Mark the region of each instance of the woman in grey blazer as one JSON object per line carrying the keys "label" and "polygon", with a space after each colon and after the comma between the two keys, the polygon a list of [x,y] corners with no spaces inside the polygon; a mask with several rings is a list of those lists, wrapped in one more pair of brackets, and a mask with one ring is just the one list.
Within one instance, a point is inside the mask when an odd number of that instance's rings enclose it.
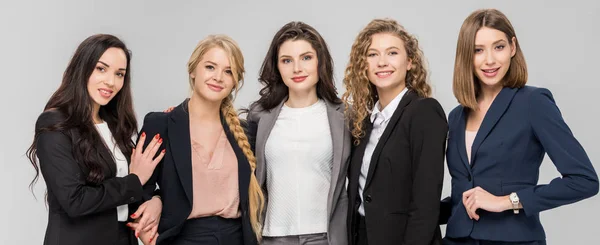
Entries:
{"label": "woman in grey blazer", "polygon": [[264,87],[260,92],[261,98],[251,105],[248,116],[249,129],[257,160],[256,178],[266,194],[266,205],[263,220],[263,244],[300,244],[347,245],[346,219],[347,207],[347,194],[345,184],[347,165],[351,145],[350,136],[345,126],[342,103],[337,95],[333,79],[333,62],[325,42],[319,33],[312,27],[302,22],[290,22],[281,28],[274,37],[260,71],[260,80]]}

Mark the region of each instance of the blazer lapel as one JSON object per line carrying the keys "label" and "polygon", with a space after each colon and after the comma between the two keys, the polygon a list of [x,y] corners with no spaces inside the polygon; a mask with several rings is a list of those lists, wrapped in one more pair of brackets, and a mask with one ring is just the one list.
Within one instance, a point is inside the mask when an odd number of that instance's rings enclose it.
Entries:
{"label": "blazer lapel", "polygon": [[332,167],[332,173],[330,183],[330,187],[328,195],[328,211],[330,218],[333,213],[333,207],[335,207],[337,199],[338,198],[334,199],[336,189],[337,189],[338,178],[340,177],[341,172],[343,149],[344,139],[345,135],[344,130],[344,115],[340,111],[340,104],[333,104],[325,100],[327,105],[327,114],[330,127],[330,131],[332,139],[333,158]]}
{"label": "blazer lapel", "polygon": [[[512,88],[504,87],[496,97],[489,108],[477,133],[472,146],[471,157],[471,167],[473,167],[473,163],[475,162],[476,154],[479,148],[485,139],[489,134],[508,107],[514,96],[518,90],[518,88]],[[463,144],[464,142],[464,134],[463,136]]]}
{"label": "blazer lapel", "polygon": [[[369,186],[374,172],[376,168],[379,161],[379,157],[382,150],[403,113],[406,106],[410,105],[410,102],[418,97],[412,90],[408,90],[399,103],[383,133],[378,142],[374,150],[370,163],[365,185],[365,189]],[[364,139],[368,141],[368,137]]]}
{"label": "blazer lapel", "polygon": [[191,146],[189,118],[187,111],[187,104],[188,100],[186,99],[183,103],[176,107],[172,113],[168,122],[168,130],[169,148],[172,152],[171,155],[173,156],[176,169],[182,186],[191,206],[193,198],[192,184],[192,167]]}
{"label": "blazer lapel", "polygon": [[469,172],[470,172],[471,167],[469,161],[468,163],[468,159],[466,151],[465,135],[466,125],[466,109],[462,106],[460,111],[459,111],[457,128],[454,130],[454,134],[453,136],[458,142],[459,143],[455,144],[459,153],[461,159],[463,163]]}
{"label": "blazer lapel", "polygon": [[280,104],[264,114],[260,119],[258,125],[256,136],[256,151],[257,157],[262,158],[262,161],[257,161],[256,177],[258,182],[261,187],[263,186],[266,180],[266,166],[264,166],[266,163],[265,149],[267,140],[271,131],[273,128],[283,105],[286,100],[285,98]]}
{"label": "blazer lapel", "polygon": [[[363,124],[365,129],[365,134],[358,145],[354,146],[354,137],[352,137],[352,145],[350,165],[348,166],[349,170],[348,176],[349,180],[348,193],[358,193],[359,179],[365,151],[367,146],[372,129],[372,125],[370,121],[368,116],[364,120]],[[356,200],[349,200],[351,207],[355,204],[352,203]]]}
{"label": "blazer lapel", "polygon": [[[116,176],[117,172],[116,167],[116,163],[115,158],[110,149],[108,149],[107,145],[105,142],[104,147],[99,148],[99,153],[104,161],[103,162],[107,165],[108,169],[108,175],[105,175],[105,178],[108,178],[108,176]],[[118,146],[114,146],[117,147],[118,149]]]}

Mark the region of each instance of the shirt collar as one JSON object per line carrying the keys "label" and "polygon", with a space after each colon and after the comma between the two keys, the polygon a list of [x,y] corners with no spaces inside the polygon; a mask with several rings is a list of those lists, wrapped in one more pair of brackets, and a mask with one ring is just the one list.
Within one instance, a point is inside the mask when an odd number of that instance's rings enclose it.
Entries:
{"label": "shirt collar", "polygon": [[371,114],[370,119],[371,123],[373,123],[377,117],[382,117],[382,123],[390,120],[393,114],[397,108],[402,98],[406,93],[409,89],[405,87],[386,107],[382,110],[380,110],[381,105],[379,99],[375,104]]}

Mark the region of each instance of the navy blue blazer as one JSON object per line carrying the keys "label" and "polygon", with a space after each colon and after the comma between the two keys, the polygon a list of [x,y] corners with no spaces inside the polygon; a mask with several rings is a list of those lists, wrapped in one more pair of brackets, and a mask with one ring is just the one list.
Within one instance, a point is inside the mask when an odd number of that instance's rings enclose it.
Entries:
{"label": "navy blue blazer", "polygon": [[[465,132],[467,108],[460,106],[453,109],[449,115],[449,131],[447,153],[447,162],[452,181],[451,197],[446,199],[441,206],[446,217],[441,217],[443,223],[447,220],[446,236],[454,238],[469,237],[476,239],[513,242],[545,240],[545,233],[539,219],[540,212],[582,200],[598,193],[598,177],[586,153],[563,119],[550,91],[543,88],[527,86],[521,88],[503,88],[493,102],[483,120],[472,145],[471,164],[467,159],[465,140]],[[511,210],[499,213],[493,213],[481,209],[477,211],[480,216],[479,221],[470,220],[462,203],[462,193],[478,186],[497,196],[508,195],[515,191],[524,207],[517,215]],[[543,159],[546,152],[562,176],[554,179],[548,184],[538,184],[540,166]]]}

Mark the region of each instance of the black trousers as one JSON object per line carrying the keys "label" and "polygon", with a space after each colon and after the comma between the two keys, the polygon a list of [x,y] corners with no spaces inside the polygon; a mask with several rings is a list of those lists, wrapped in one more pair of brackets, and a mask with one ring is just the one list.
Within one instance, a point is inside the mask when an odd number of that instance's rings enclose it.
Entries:
{"label": "black trousers", "polygon": [[453,238],[445,237],[443,240],[443,245],[546,245],[546,241],[542,240],[543,241],[538,241],[518,242],[512,242],[494,241],[478,240],[470,238]]}
{"label": "black trousers", "polygon": [[126,222],[119,222],[118,227],[118,239],[116,245],[138,245],[138,241],[135,237],[134,231],[130,228],[126,226]]}
{"label": "black trousers", "polygon": [[184,224],[182,230],[172,243],[169,244],[176,245],[244,245],[242,229],[242,223],[240,218],[236,219],[227,219],[216,216],[212,216],[210,217],[205,217],[187,220]]}
{"label": "black trousers", "polygon": [[357,213],[356,212],[356,216],[358,220],[355,224],[356,227],[353,229],[357,232],[355,244],[358,245],[368,245],[366,227],[365,218],[359,214]]}

